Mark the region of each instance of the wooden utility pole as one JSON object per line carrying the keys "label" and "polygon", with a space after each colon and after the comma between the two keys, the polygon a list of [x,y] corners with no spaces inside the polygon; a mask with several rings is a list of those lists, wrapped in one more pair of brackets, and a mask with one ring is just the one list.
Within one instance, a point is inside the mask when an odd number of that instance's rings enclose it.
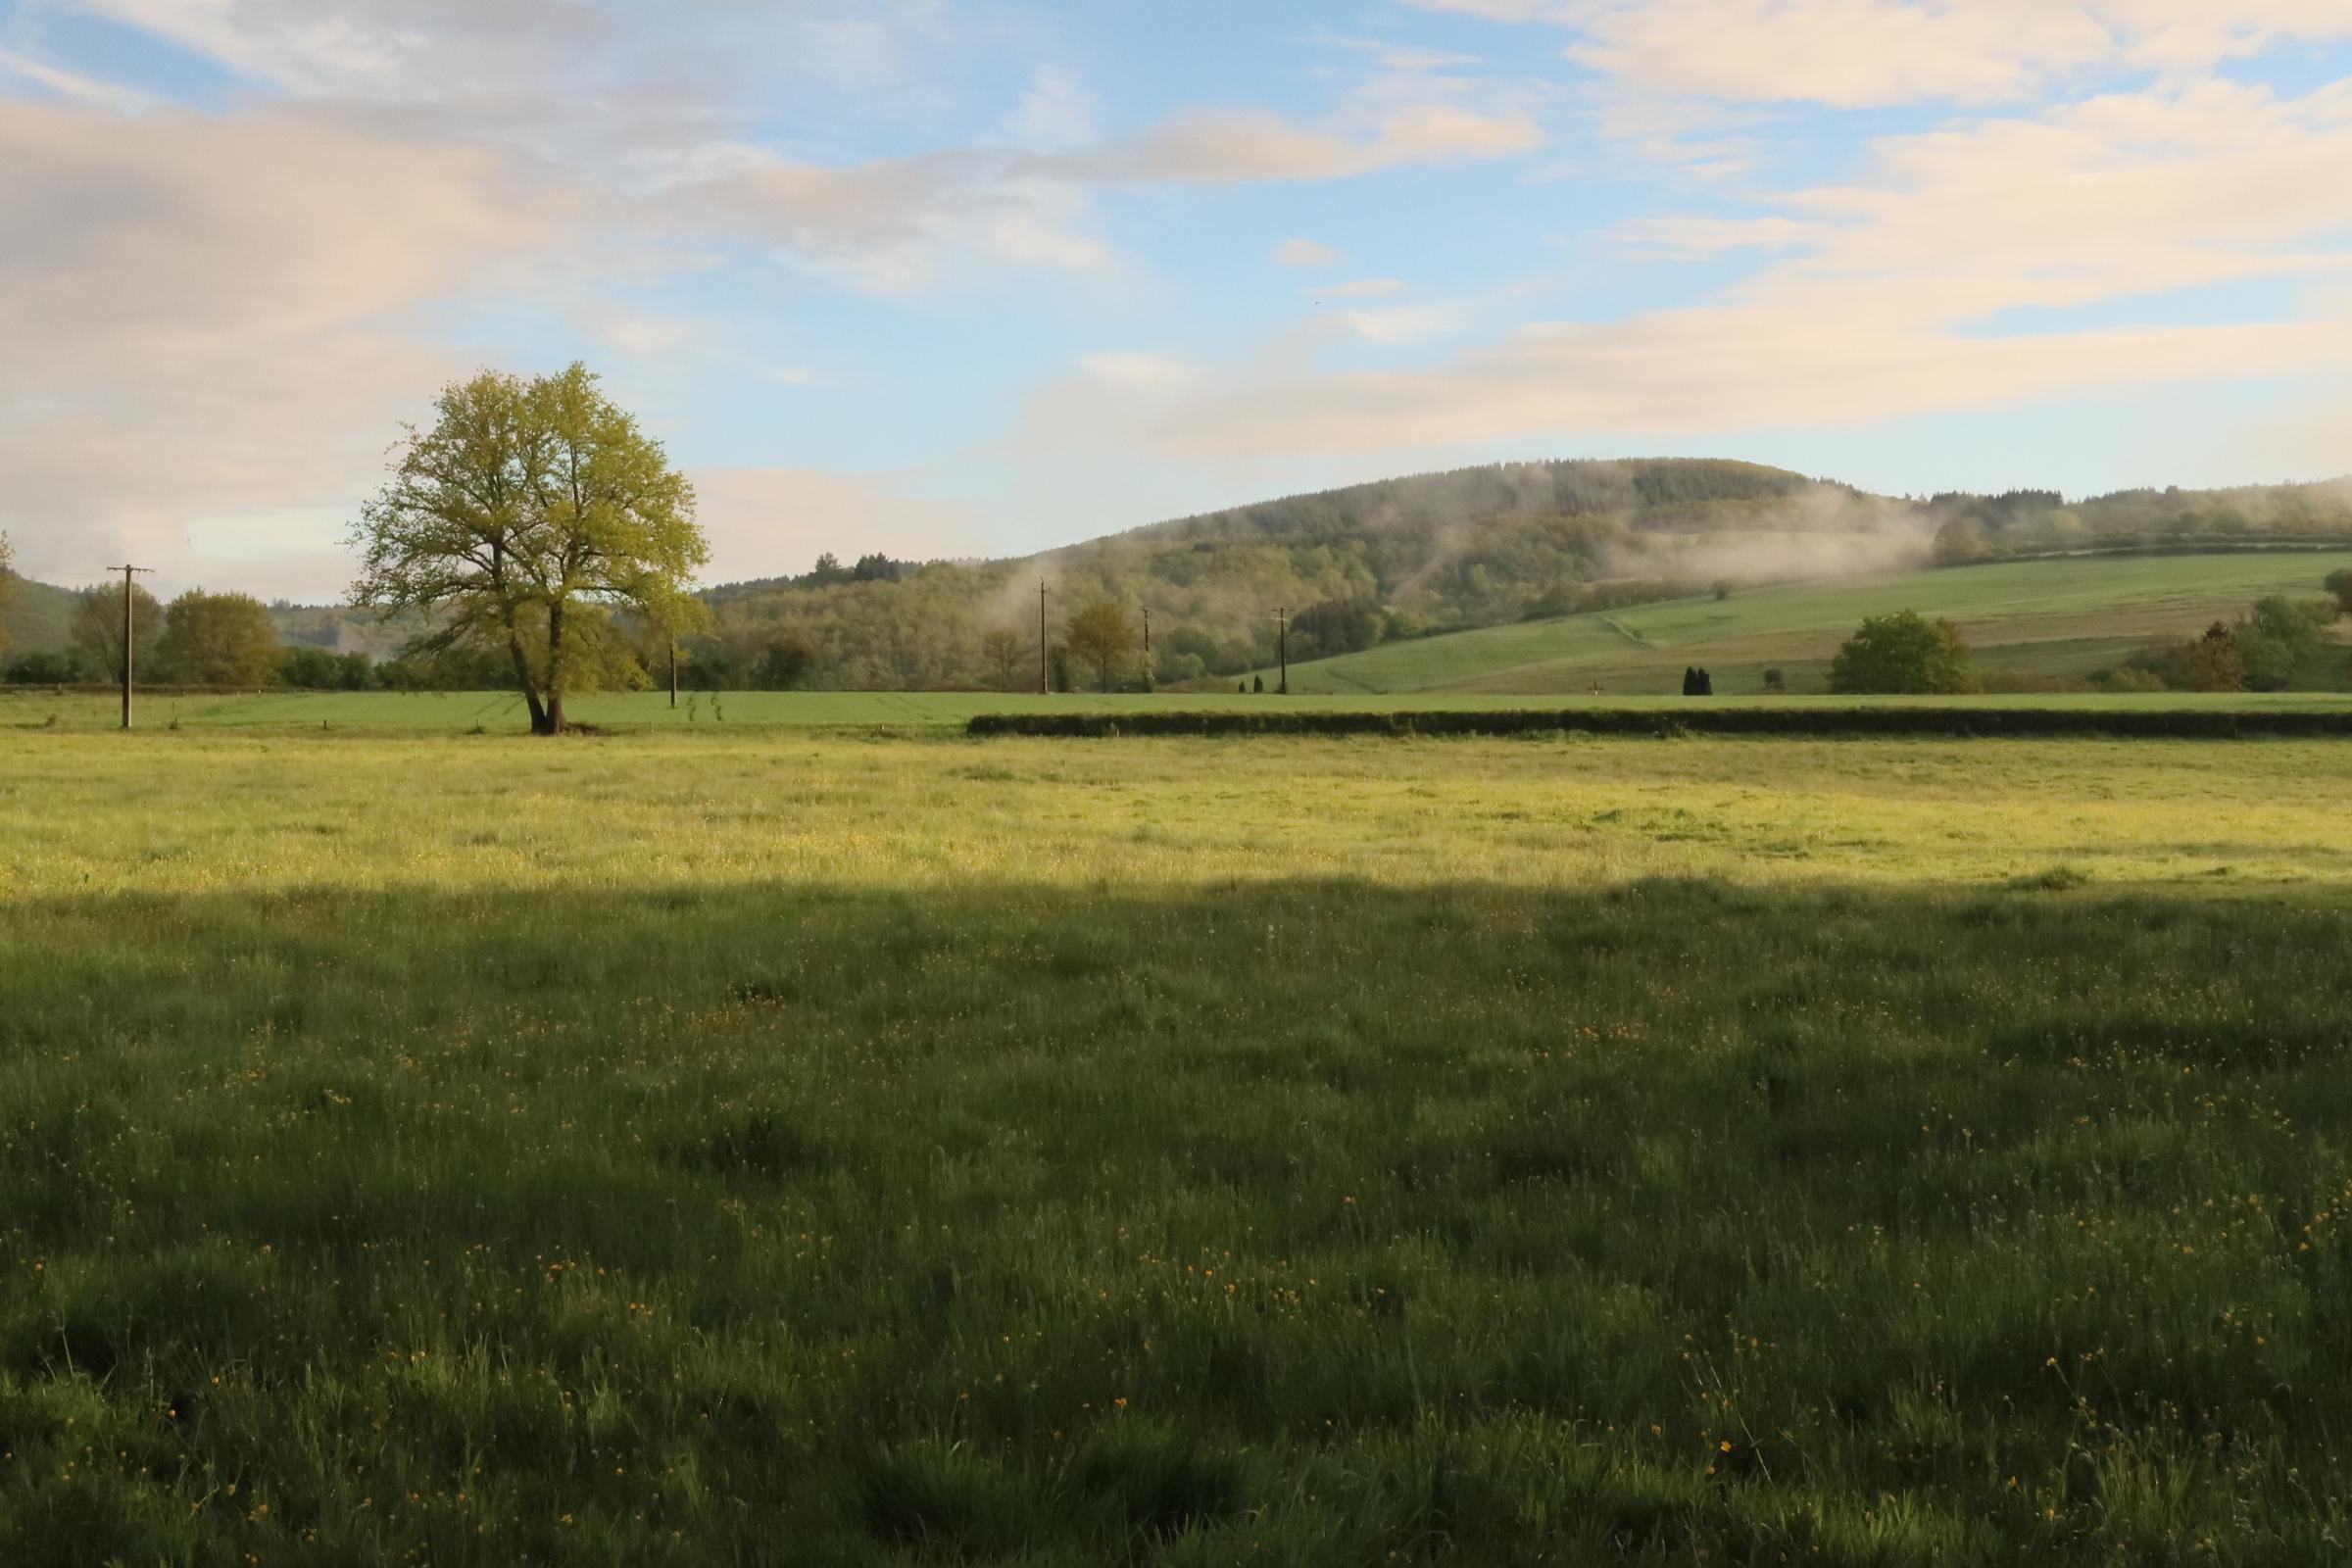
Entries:
{"label": "wooden utility pole", "polygon": [[1288,616],[1287,606],[1277,611],[1278,626],[1278,652],[1280,674],[1278,694],[1288,695],[1287,666],[1287,632]]}
{"label": "wooden utility pole", "polygon": [[1040,646],[1041,695],[1051,695],[1051,667],[1048,635],[1048,585],[1042,578],[1039,587],[1040,610],[1039,614]]}
{"label": "wooden utility pole", "polygon": [[669,642],[669,708],[674,710],[678,707],[679,685],[679,652],[677,643],[674,637]]}
{"label": "wooden utility pole", "polygon": [[123,646],[122,655],[121,728],[126,732],[133,727],[134,657],[135,645],[135,612],[134,574],[148,574],[150,569],[127,564],[119,567],[124,578],[122,635]]}

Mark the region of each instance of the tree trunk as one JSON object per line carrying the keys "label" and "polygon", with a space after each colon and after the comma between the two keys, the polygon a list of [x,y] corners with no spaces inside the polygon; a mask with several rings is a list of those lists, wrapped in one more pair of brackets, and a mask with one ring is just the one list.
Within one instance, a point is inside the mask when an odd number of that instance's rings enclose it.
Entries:
{"label": "tree trunk", "polygon": [[562,642],[564,630],[564,606],[560,602],[549,606],[549,631],[548,685],[543,726],[537,733],[560,736],[565,729],[561,672],[562,668]]}
{"label": "tree trunk", "polygon": [[510,630],[510,649],[518,685],[525,699],[534,735],[551,733],[547,725],[547,713],[528,666],[528,662],[519,639]]}

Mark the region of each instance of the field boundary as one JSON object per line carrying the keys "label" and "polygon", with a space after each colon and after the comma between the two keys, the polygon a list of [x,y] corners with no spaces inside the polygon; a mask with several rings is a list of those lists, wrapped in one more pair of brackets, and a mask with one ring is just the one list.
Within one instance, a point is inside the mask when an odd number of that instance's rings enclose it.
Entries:
{"label": "field boundary", "polygon": [[1577,709],[1545,710],[1232,712],[1203,710],[1125,713],[987,713],[968,719],[965,732],[974,737],[1019,736],[1053,738],[1302,736],[1486,737],[1570,732],[1660,738],[1704,734],[1729,736],[2024,738],[2082,737],[2147,739],[2352,738],[2352,711],[2305,712],[2271,710],[1931,708],[1844,708]]}

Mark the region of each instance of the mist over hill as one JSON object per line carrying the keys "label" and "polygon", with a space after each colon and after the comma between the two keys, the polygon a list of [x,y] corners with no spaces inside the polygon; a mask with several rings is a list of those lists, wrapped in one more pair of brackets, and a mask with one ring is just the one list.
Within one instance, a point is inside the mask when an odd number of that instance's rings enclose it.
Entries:
{"label": "mist over hill", "polygon": [[2054,492],[1893,498],[1779,468],[1720,460],[1645,459],[1500,464],[1355,485],[1158,522],[1026,559],[913,564],[872,555],[849,565],[828,559],[808,574],[713,589],[717,628],[695,646],[697,678],[717,684],[910,688],[1034,685],[1039,583],[1055,632],[1071,610],[1105,598],[1152,614],[1152,677],[1164,686],[1261,669],[1275,659],[1277,610],[1292,612],[1290,658],[1300,662],[1441,633],[1686,597],[1716,587],[1863,577],[1913,567],[2126,550],[2276,548],[2352,541],[2352,481],[2223,491],[2135,490],[2071,504]]}
{"label": "mist over hill", "polygon": [[[1071,613],[1104,599],[1152,615],[1152,679],[1167,687],[1261,669],[1275,660],[1278,610],[1290,612],[1290,658],[1301,662],[1432,635],[1780,582],[1838,580],[1917,567],[2118,552],[2307,548],[2352,541],[2352,481],[2211,491],[2138,489],[2073,502],[2050,490],[1893,498],[1780,468],[1731,461],[1667,459],[1507,463],[1382,480],[1155,522],[1032,557],[914,564],[872,554],[848,564],[823,557],[809,572],[710,588],[713,626],[687,647],[686,679],[705,687],[887,689],[1031,688],[1038,678],[1039,585],[1045,584],[1050,638],[1058,643]],[[280,638],[292,646],[391,661],[418,628],[347,608],[271,606]],[[75,594],[25,582],[4,612],[18,653],[68,647]],[[504,671],[461,655],[398,672],[417,685],[501,684]]]}

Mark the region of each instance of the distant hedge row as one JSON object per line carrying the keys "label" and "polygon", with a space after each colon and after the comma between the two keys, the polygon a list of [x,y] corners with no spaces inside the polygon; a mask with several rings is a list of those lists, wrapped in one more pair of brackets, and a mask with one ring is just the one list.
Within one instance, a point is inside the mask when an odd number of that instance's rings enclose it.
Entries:
{"label": "distant hedge row", "polygon": [[1079,712],[976,715],[966,725],[970,735],[1091,738],[1129,736],[1507,736],[1562,732],[1656,737],[1703,734],[1761,736],[2098,737],[2144,738],[2352,737],[2352,711],[2168,710],[1783,707],[1674,710],[1591,709],[1521,710],[1329,711],[1317,710]]}

